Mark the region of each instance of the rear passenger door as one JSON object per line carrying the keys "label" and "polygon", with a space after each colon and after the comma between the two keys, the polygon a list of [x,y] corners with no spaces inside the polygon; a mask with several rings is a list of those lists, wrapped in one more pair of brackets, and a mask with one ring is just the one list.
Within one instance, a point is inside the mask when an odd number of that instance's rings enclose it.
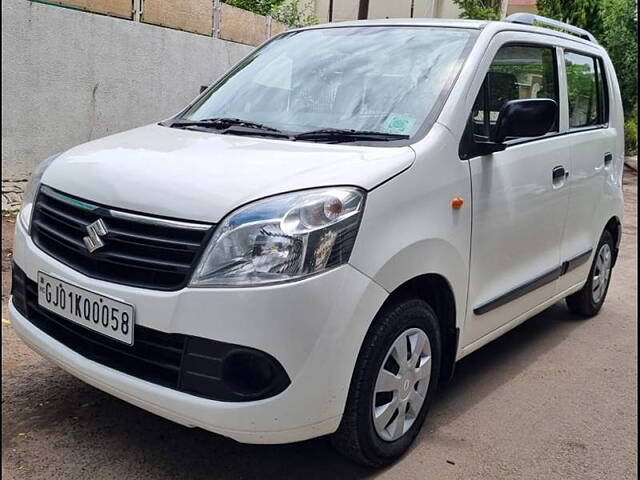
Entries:
{"label": "rear passenger door", "polygon": [[[569,167],[570,138],[559,134],[559,116],[552,132],[540,138],[508,138],[506,151],[468,159],[472,183],[473,214],[470,275],[467,316],[461,344],[468,348],[475,342],[483,343],[500,334],[501,327],[525,314],[554,296],[560,265],[560,249],[568,206],[568,193],[565,175],[555,173]],[[548,45],[509,42],[500,46],[494,56],[474,105],[467,129],[472,129],[475,143],[492,138],[498,114],[505,102],[512,99],[551,98],[560,104],[558,79],[559,61],[556,47]]]}
{"label": "rear passenger door", "polygon": [[558,286],[560,291],[566,290],[586,279],[590,266],[590,259],[606,221],[600,208],[605,206],[607,178],[613,175],[613,157],[616,151],[616,130],[609,124],[609,89],[602,59],[586,53],[564,49],[563,55],[568,103],[568,136],[571,141],[571,158],[569,170],[568,186],[570,195],[568,215],[564,236],[562,258],[568,262],[566,274],[559,279]]}

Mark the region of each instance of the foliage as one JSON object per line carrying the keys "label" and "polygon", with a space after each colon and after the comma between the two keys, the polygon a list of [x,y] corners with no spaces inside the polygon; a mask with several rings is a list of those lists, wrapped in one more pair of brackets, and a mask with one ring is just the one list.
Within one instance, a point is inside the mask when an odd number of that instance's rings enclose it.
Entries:
{"label": "foliage", "polygon": [[637,121],[636,117],[630,117],[625,123],[625,149],[628,154],[637,154],[637,144],[638,140],[637,135]]}
{"label": "foliage", "polygon": [[614,65],[620,86],[626,119],[630,118],[638,97],[637,84],[637,0],[538,0],[537,5],[540,14],[572,24],[590,31],[608,52]]}
{"label": "foliage", "polygon": [[461,10],[460,18],[486,20],[500,20],[500,12],[501,4],[500,0],[453,0],[454,2]]}
{"label": "foliage", "polygon": [[284,0],[281,4],[271,10],[271,15],[273,19],[293,27],[302,27],[310,25],[318,24],[319,20],[313,15],[313,4],[312,0],[307,0],[307,2],[301,5],[299,4],[299,0]]}
{"label": "foliage", "polygon": [[278,7],[282,4],[284,0],[222,0],[223,2],[236,7],[246,10],[248,10],[260,15],[269,15],[273,9]]}
{"label": "foliage", "polygon": [[622,94],[622,99],[626,119],[635,116],[633,111],[638,101],[637,80],[638,76],[637,53],[638,46],[637,39],[637,5],[636,0],[604,0],[602,8],[604,14],[602,18],[603,32],[600,41],[609,54],[614,65]]}
{"label": "foliage", "polygon": [[550,18],[554,18],[559,20],[587,30],[593,34],[598,39],[602,31],[601,17],[603,1],[599,0],[537,0],[537,7],[539,14]]}
{"label": "foliage", "polygon": [[301,0],[222,0],[224,3],[265,16],[270,15],[276,20],[293,27],[301,27],[319,23],[318,19],[313,15],[313,5],[312,0],[307,0],[307,2],[301,5]]}

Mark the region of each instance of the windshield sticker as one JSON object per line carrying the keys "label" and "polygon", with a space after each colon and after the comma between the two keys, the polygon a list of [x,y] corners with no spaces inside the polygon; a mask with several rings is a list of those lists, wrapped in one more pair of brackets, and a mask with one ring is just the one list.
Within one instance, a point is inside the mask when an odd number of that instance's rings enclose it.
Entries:
{"label": "windshield sticker", "polygon": [[400,134],[408,134],[411,130],[415,122],[415,118],[401,115],[391,114],[385,122],[383,126],[383,130],[385,133]]}

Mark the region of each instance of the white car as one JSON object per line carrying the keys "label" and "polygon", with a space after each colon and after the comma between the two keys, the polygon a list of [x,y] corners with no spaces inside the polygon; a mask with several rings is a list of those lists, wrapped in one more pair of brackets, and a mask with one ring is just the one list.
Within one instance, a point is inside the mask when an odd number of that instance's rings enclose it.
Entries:
{"label": "white car", "polygon": [[133,404],[184,425],[202,428],[247,443],[291,443],[328,434],[342,453],[365,465],[382,466],[401,456],[416,437],[439,385],[451,377],[455,362],[563,298],[572,313],[590,318],[602,308],[618,251],[622,222],[623,112],[615,71],[607,54],[587,31],[539,17],[519,13],[501,22],[426,20],[383,20],[323,25],[285,32],[258,48],[173,118],[83,144],[44,161],[33,174],[16,227],[10,316],[15,330],[30,347],[84,381]]}

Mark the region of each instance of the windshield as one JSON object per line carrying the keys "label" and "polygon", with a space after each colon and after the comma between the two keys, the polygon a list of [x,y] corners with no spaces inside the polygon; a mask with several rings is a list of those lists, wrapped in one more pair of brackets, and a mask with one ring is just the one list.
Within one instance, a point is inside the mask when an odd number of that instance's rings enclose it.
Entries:
{"label": "windshield", "polygon": [[441,104],[462,64],[463,54],[471,36],[470,30],[451,28],[416,27],[348,27],[307,30],[289,33],[275,39],[250,55],[185,111],[179,121],[197,121],[215,118],[234,118],[293,133],[306,132],[323,129],[341,129],[413,136]]}

